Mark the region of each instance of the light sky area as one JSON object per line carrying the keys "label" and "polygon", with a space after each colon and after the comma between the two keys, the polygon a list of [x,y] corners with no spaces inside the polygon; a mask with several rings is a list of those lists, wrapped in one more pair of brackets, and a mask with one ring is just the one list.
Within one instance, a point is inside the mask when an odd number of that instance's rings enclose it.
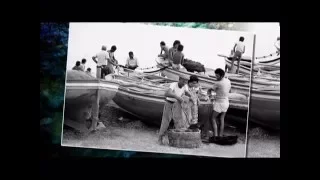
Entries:
{"label": "light sky area", "polygon": [[109,51],[112,45],[117,45],[117,50],[115,56],[119,63],[124,65],[128,56],[128,52],[132,51],[137,58],[142,68],[150,67],[156,65],[155,59],[160,52],[160,42],[164,41],[169,48],[172,47],[174,40],[180,40],[184,47],[183,53],[185,54],[185,58],[197,61],[205,65],[205,67],[214,69],[219,68],[224,68],[225,64],[224,58],[217,56],[217,54],[222,54],[229,55],[234,43],[238,41],[240,36],[244,36],[246,49],[245,56],[252,56],[253,44],[253,33],[256,33],[256,57],[267,55],[275,52],[274,44],[277,37],[280,36],[280,30],[279,23],[244,23],[249,32],[204,29],[200,29],[183,27],[176,27],[149,25],[138,23],[70,23],[69,30],[68,52],[67,61],[67,69],[70,70],[75,65],[76,61],[81,61],[82,57],[87,59],[86,68],[90,67],[94,76],[96,69],[96,65],[91,58],[100,51],[102,45],[106,45]]}

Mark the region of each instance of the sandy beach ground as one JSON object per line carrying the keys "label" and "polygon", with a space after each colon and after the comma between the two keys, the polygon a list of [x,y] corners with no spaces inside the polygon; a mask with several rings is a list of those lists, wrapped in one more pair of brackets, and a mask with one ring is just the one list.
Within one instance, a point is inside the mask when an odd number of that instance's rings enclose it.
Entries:
{"label": "sandy beach ground", "polygon": [[[63,136],[62,145],[64,146],[81,147],[103,149],[110,149],[129,150],[150,152],[179,154],[203,156],[222,157],[238,157],[240,158],[245,157],[245,134],[232,128],[226,128],[226,134],[235,134],[239,136],[238,143],[231,146],[224,146],[213,144],[204,144],[199,148],[192,149],[169,147],[168,142],[166,138],[166,145],[159,145],[157,142],[159,128],[145,125],[145,124],[137,119],[133,116],[118,109],[112,103],[103,108],[100,119],[106,128],[91,133],[85,136],[77,133],[71,129],[65,127],[63,131]],[[124,120],[120,121],[120,117],[124,117]]]}
{"label": "sandy beach ground", "polygon": [[[84,136],[65,126],[63,133],[62,146],[81,147],[103,149],[107,149],[128,150],[149,152],[166,153],[180,154],[201,156],[222,157],[245,157],[245,137],[246,139],[245,131],[234,128],[226,127],[225,134],[235,135],[239,135],[238,143],[232,146],[224,146],[213,144],[204,144],[199,148],[191,149],[170,147],[167,140],[165,146],[157,144],[158,132],[159,128],[155,127],[149,126],[140,121],[133,116],[119,109],[114,103],[110,103],[103,108],[100,119],[106,128],[96,131]],[[268,131],[264,131],[260,128],[249,129],[248,157],[280,157],[280,137],[268,135]],[[123,121],[118,119],[123,116]]]}
{"label": "sandy beach ground", "polygon": [[252,127],[250,128],[251,125],[249,123],[248,142],[248,147],[247,145],[248,150],[247,157],[257,157],[280,158],[280,132],[278,132],[268,131],[258,127]]}

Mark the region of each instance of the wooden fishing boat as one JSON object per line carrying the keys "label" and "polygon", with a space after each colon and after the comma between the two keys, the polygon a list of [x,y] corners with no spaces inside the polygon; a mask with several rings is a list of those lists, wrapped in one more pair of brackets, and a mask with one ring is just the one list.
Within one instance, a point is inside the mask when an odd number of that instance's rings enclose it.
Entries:
{"label": "wooden fishing boat", "polygon": [[[266,90],[262,93],[263,92],[259,91],[257,92],[253,92],[251,93],[250,106],[250,114],[249,119],[250,121],[260,125],[263,126],[274,129],[279,130],[280,130],[280,92],[269,91],[270,93],[268,94]],[[279,93],[279,96],[275,96],[276,93]]]}
{"label": "wooden fishing boat", "polygon": [[[254,79],[252,84],[252,88],[250,92],[251,96],[250,103],[250,110],[252,110],[250,121],[254,122],[263,126],[267,126],[274,129],[280,129],[280,81],[263,81],[263,79]],[[231,76],[229,78],[232,84],[232,92],[234,92],[249,95],[249,89],[240,89],[238,85],[241,84],[241,80]],[[205,87],[212,86],[214,80],[198,75],[201,85]],[[190,75],[192,73],[181,72],[174,70],[170,68],[167,68],[163,71],[168,72],[173,74],[177,76],[182,73]],[[257,83],[264,84],[268,85],[262,85],[258,86]],[[243,80],[243,82],[248,82],[247,80]],[[237,82],[234,81],[237,79]],[[266,111],[263,110],[266,109]]]}
{"label": "wooden fishing boat", "polygon": [[[181,75],[189,75],[187,76],[195,75],[199,78],[199,82],[203,88],[211,88],[213,84],[217,83],[216,82],[216,78],[213,76],[207,76],[189,72],[185,71],[181,71],[175,70],[170,67],[168,67],[163,70],[163,74],[167,76],[171,79],[177,81]],[[238,93],[248,96],[249,94],[250,81],[249,78],[242,78],[234,77],[230,76],[232,77],[227,77],[230,79],[232,86],[231,92]],[[254,79],[254,84],[252,84],[252,89],[258,89],[262,88],[266,86],[275,86],[280,84],[280,82],[276,82],[268,80],[260,79]],[[157,62],[159,67],[163,67],[164,65],[160,64],[162,63]]]}
{"label": "wooden fishing boat", "polygon": [[[258,63],[266,65],[272,65],[276,64],[280,62],[280,54],[278,53],[273,53],[271,54],[266,56],[256,57],[255,59],[254,64]],[[248,56],[242,56],[241,61],[241,62],[245,63],[246,62],[251,64],[252,60],[252,57]],[[218,54],[218,56],[226,58],[229,60],[232,60],[233,57],[231,55],[227,56],[222,54]]]}
{"label": "wooden fishing boat", "polygon": [[[82,71],[68,70],[66,78],[66,86],[64,112],[64,124],[80,131],[86,133],[94,129],[96,125],[94,120],[98,119],[99,107],[100,107],[112,100],[116,93],[118,88],[118,83],[111,81],[103,81],[95,78]],[[94,116],[96,118],[91,118]]]}
{"label": "wooden fishing boat", "polygon": [[[143,121],[148,124],[160,126],[162,117],[163,109],[165,101],[165,97],[164,94],[166,90],[165,88],[161,90],[145,90],[134,87],[126,87],[120,86],[117,93],[113,100],[118,106],[134,115],[138,117]],[[230,100],[230,109],[228,114],[226,118],[232,117],[232,113],[235,117],[234,111],[235,112],[241,115],[236,119],[239,121],[246,122],[246,118],[248,109],[248,102],[239,100]],[[201,102],[199,108],[199,120],[203,120],[205,118],[209,118],[209,114],[210,114],[213,108],[211,102]]]}

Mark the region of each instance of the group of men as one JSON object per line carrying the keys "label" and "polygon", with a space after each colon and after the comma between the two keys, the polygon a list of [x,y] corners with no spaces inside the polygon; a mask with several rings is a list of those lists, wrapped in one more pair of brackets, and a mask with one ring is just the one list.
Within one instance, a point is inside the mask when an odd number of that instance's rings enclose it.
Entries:
{"label": "group of men", "polygon": [[172,66],[173,69],[179,70],[184,63],[184,55],[182,52],[184,47],[179,40],[175,40],[172,47],[169,50],[165,43],[166,42],[162,41],[160,43],[161,51],[159,55],[157,56],[163,58],[163,60],[168,61],[170,66]]}
{"label": "group of men", "polygon": [[[231,83],[225,76],[225,71],[219,68],[214,71],[218,81],[215,85],[207,91],[207,95],[213,100],[213,110],[210,116],[209,121],[204,120],[202,121],[198,121],[198,115],[197,109],[200,102],[199,100],[199,96],[201,89],[197,75],[191,75],[189,79],[187,76],[180,76],[179,82],[171,83],[169,88],[165,94],[166,97],[165,102],[159,135],[158,141],[160,144],[164,144],[163,140],[169,127],[171,121],[175,122],[174,123],[174,128],[186,131],[193,131],[202,128],[202,132],[201,137],[203,142],[209,142],[210,138],[219,138],[223,136],[224,128],[224,119],[227,111],[229,107],[229,100],[228,98],[231,87]],[[189,107],[191,107],[191,111],[196,112],[188,116],[185,109],[184,104],[189,102]],[[210,127],[213,129],[214,135],[211,137],[209,131]],[[212,98],[212,90],[216,93],[214,98]]]}
{"label": "group of men", "polygon": [[[103,45],[100,52],[96,54],[96,55],[92,57],[93,61],[97,64],[97,68],[96,77],[102,79],[104,79],[106,75],[115,73],[114,68],[119,68],[119,64],[117,59],[116,59],[114,54],[117,49],[117,48],[114,44],[109,51],[108,49],[107,51],[107,47]],[[139,65],[137,58],[135,57],[132,51],[130,51],[129,54],[129,56],[126,62],[126,66],[125,67],[132,70],[135,70]]]}
{"label": "group of men", "polygon": [[[93,61],[97,64],[96,77],[100,79],[104,79],[106,75],[115,73],[115,69],[119,68],[118,60],[115,57],[115,53],[117,49],[117,48],[114,44],[109,51],[108,49],[107,51],[107,46],[103,45],[100,52],[99,52],[94,56],[92,58]],[[130,70],[135,70],[139,65],[138,60],[134,55],[132,51],[129,52],[129,57],[127,58],[125,68],[132,69]],[[85,69],[86,59],[82,59],[82,61],[77,61],[75,66],[71,69],[75,70],[84,71]],[[87,73],[91,75],[91,68],[87,68]]]}
{"label": "group of men", "polygon": [[[85,69],[86,59],[84,58],[80,61],[82,62],[78,61],[77,60],[76,64],[72,69],[72,70],[85,71]],[[90,75],[91,75],[91,68],[87,68],[86,73]]]}

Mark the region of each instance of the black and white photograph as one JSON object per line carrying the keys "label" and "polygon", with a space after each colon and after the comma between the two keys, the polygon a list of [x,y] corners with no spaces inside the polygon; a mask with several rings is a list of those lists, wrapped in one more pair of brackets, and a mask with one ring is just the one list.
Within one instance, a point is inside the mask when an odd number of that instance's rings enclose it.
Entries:
{"label": "black and white photograph", "polygon": [[[279,129],[280,119],[280,42],[274,44],[278,47],[273,55],[262,50],[267,42],[262,42],[256,32],[204,29],[196,28],[160,26],[147,23],[70,23],[66,75],[66,83],[62,138],[62,146],[85,148],[106,149],[186,155],[215,157],[244,158],[249,154],[248,150],[259,151],[260,145],[250,147],[250,140],[259,138],[246,136],[255,132],[257,128],[265,129],[265,125],[272,129]],[[271,37],[263,38],[269,42]]]}

